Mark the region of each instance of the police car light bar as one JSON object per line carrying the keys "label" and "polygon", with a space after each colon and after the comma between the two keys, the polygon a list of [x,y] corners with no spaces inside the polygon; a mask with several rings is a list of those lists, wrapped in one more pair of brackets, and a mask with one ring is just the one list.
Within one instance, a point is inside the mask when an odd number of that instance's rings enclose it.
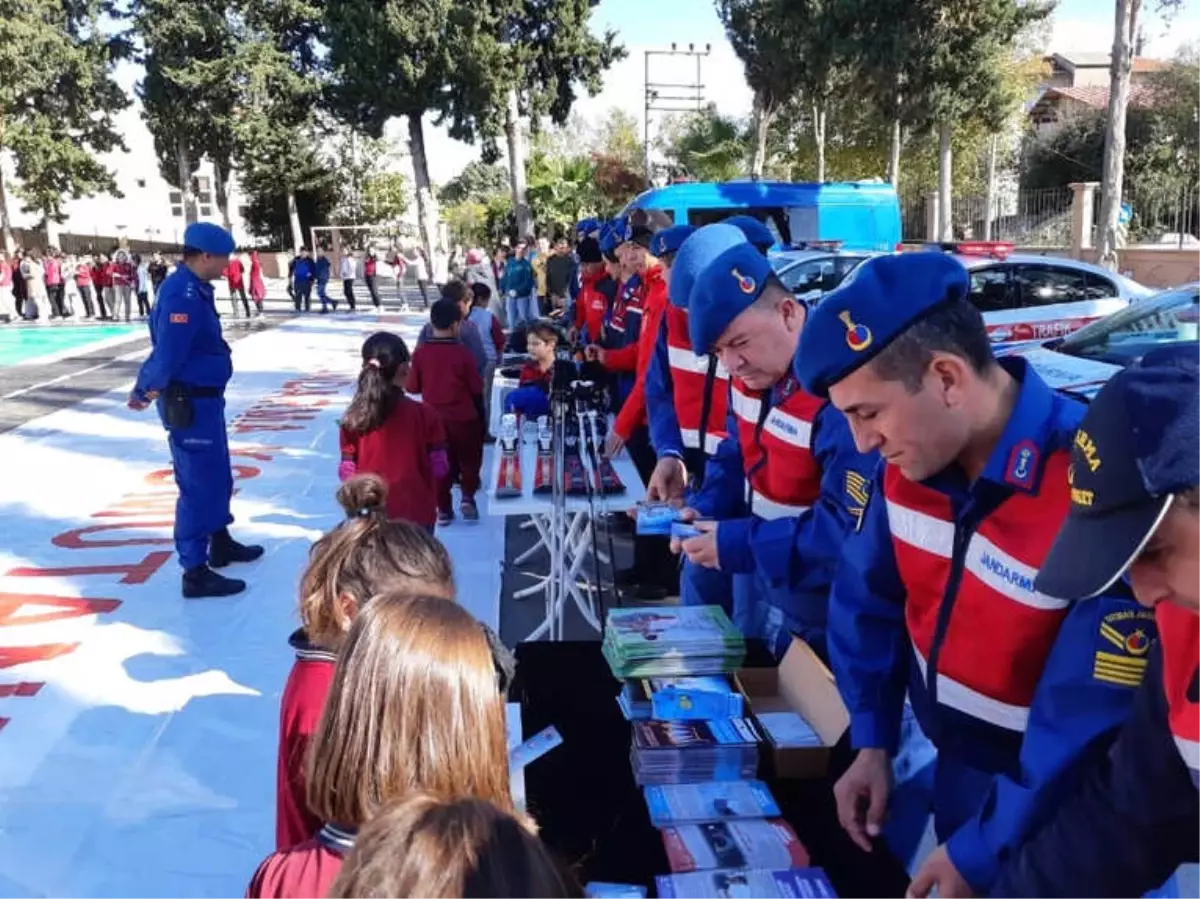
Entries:
{"label": "police car light bar", "polygon": [[796,242],[793,246],[794,249],[803,250],[815,250],[837,252],[843,247],[845,241],[838,239],[830,239],[828,240],[808,240]]}
{"label": "police car light bar", "polygon": [[965,256],[976,256],[1004,260],[1015,250],[1015,245],[1010,242],[988,241],[940,242],[936,241],[902,241],[896,245],[896,252],[942,251]]}

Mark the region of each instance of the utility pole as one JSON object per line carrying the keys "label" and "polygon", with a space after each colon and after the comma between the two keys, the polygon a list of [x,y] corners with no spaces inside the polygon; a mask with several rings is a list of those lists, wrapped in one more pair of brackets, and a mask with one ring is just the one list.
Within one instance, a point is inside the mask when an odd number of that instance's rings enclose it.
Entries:
{"label": "utility pole", "polygon": [[[704,85],[702,79],[702,59],[711,53],[711,44],[705,44],[702,50],[697,50],[695,44],[689,43],[686,50],[680,49],[676,43],[672,43],[669,50],[644,50],[644,102],[644,169],[647,189],[653,186],[650,153],[650,112],[700,112],[704,105]],[[695,61],[695,80],[691,82],[655,82],[651,80],[651,61],[653,57],[675,57],[679,56],[693,57]]]}

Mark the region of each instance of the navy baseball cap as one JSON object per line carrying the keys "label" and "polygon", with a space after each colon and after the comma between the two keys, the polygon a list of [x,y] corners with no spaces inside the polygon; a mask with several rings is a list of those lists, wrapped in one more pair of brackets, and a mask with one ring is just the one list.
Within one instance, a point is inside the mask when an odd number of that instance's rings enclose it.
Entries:
{"label": "navy baseball cap", "polygon": [[652,255],[661,259],[673,255],[678,252],[684,241],[698,229],[689,225],[675,225],[656,232],[651,240],[649,250]]}
{"label": "navy baseball cap", "polygon": [[672,267],[669,300],[676,307],[687,308],[696,282],[707,265],[723,252],[731,247],[746,243],[745,235],[736,227],[721,222],[699,228],[695,233],[685,239],[678,251]]}
{"label": "navy baseball cap", "polygon": [[621,241],[618,239],[616,223],[610,221],[603,225],[600,232],[599,242],[599,246],[603,255],[611,261],[616,261],[615,256],[615,252],[616,248]]}
{"label": "navy baseball cap", "polygon": [[723,220],[724,223],[739,228],[744,234],[749,242],[762,253],[767,253],[776,243],[775,236],[764,223],[752,216],[745,214],[739,214]]}
{"label": "navy baseball cap", "polygon": [[586,218],[579,221],[575,227],[576,233],[581,237],[595,236],[599,233],[602,224],[600,220],[596,218]]}
{"label": "navy baseball cap", "polygon": [[1144,548],[1178,494],[1200,485],[1200,382],[1196,347],[1172,347],[1152,352],[1131,367],[1117,373],[1094,397],[1075,435],[1068,475],[1072,499],[1068,515],[1035,579],[1036,591],[1070,601],[1095,596],[1106,591],[1122,576]]}
{"label": "navy baseball cap", "polygon": [[828,294],[810,311],[793,365],[795,374],[807,391],[818,397],[827,398],[830,387],[870,361],[909,327],[944,304],[967,297],[970,277],[964,266],[946,253],[906,253],[873,257],[861,264],[839,287]]}
{"label": "navy baseball cap", "polygon": [[226,256],[232,254],[236,248],[236,244],[231,234],[216,224],[208,222],[194,222],[185,229],[183,240],[183,247],[216,256]]}
{"label": "navy baseball cap", "polygon": [[747,240],[743,239],[741,243],[728,248],[716,256],[703,270],[692,291],[688,304],[689,334],[694,353],[706,355],[732,322],[758,299],[773,273],[773,269],[767,258]]}

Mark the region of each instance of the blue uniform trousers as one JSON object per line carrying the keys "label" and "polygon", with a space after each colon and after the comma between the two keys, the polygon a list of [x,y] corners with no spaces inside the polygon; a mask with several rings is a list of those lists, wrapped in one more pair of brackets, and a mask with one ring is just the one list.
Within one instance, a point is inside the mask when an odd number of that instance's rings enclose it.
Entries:
{"label": "blue uniform trousers", "polygon": [[[188,428],[167,428],[175,478],[179,493],[174,524],[174,538],[181,565],[188,570],[208,563],[209,536],[233,522],[230,510],[233,481],[224,413],[224,398],[193,398],[194,419]],[[164,412],[161,399],[158,405],[160,418]]]}
{"label": "blue uniform trousers", "polygon": [[680,600],[682,605],[719,605],[732,617],[733,592],[732,575],[718,569],[709,568],[692,563],[685,558],[682,564],[680,583]]}
{"label": "blue uniform trousers", "polygon": [[772,586],[759,570],[751,574],[737,574],[733,580],[733,620],[746,637],[762,639],[777,658],[781,658],[791,643],[792,633],[800,636],[822,660],[827,660],[825,625],[827,618],[828,597],[798,593],[786,584]]}

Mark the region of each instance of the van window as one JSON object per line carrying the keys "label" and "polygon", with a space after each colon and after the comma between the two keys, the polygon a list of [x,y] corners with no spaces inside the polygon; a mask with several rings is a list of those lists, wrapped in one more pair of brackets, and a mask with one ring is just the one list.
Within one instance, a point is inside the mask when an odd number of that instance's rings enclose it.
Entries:
{"label": "van window", "polygon": [[721,207],[719,208],[689,208],[688,213],[688,224],[697,227],[719,222],[736,215],[749,215],[764,223],[771,231],[778,242],[785,246],[790,244],[791,232],[787,219],[787,212],[781,207]]}

